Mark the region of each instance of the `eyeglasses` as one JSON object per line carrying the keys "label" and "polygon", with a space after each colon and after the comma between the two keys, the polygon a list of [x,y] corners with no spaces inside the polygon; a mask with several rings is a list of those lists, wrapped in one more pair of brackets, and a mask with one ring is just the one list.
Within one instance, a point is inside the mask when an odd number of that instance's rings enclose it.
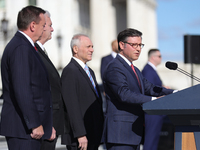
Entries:
{"label": "eyeglasses", "polygon": [[126,43],[133,47],[133,48],[137,48],[139,45],[141,49],[144,47],[144,44],[140,44],[134,43],[122,42],[125,43]]}
{"label": "eyeglasses", "polygon": [[159,55],[153,55],[160,58],[163,56]]}

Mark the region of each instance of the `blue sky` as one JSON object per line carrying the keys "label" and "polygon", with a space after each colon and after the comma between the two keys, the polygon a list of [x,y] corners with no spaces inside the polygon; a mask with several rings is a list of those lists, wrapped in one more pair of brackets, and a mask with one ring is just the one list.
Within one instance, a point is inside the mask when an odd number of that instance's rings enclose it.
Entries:
{"label": "blue sky", "polygon": [[200,0],[157,0],[157,12],[158,34],[158,47],[162,53],[162,57],[163,61],[169,61],[167,60],[183,62],[184,60],[184,40],[183,38],[185,34],[196,35],[200,35]]}

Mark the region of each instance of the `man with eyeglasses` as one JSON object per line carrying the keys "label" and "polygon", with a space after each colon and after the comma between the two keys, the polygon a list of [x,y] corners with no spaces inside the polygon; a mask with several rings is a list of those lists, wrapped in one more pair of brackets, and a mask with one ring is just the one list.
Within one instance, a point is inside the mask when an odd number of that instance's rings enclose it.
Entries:
{"label": "man with eyeglasses", "polygon": [[145,66],[142,71],[143,76],[149,81],[154,84],[160,86],[162,86],[162,82],[156,71],[156,67],[160,64],[162,60],[160,51],[157,49],[150,49],[148,53],[148,62]]}
{"label": "man with eyeglasses", "polygon": [[139,146],[142,138],[143,132],[144,117],[144,113],[142,109],[142,104],[149,101],[156,99],[161,96],[171,94],[174,90],[163,88],[165,87],[156,86],[151,83],[144,78],[138,68],[134,66],[132,62],[138,59],[140,55],[142,47],[145,45],[142,42],[142,33],[137,30],[128,28],[119,33],[117,38],[118,42],[119,53],[116,57],[108,66],[105,72],[103,77],[103,81],[107,98],[107,111],[105,117],[104,132],[102,140],[106,143],[107,150],[139,150]]}
{"label": "man with eyeglasses", "polygon": [[[162,128],[163,121],[165,116],[163,115],[149,115],[145,113],[145,132],[144,141],[144,145],[143,149],[146,150],[157,150],[158,144],[159,142],[160,132]],[[156,70],[156,68],[161,62],[161,54],[159,50],[157,49],[150,49],[148,53],[148,62],[144,67],[142,71],[142,75],[149,81],[154,84],[158,86],[163,86],[162,83],[162,82]]]}

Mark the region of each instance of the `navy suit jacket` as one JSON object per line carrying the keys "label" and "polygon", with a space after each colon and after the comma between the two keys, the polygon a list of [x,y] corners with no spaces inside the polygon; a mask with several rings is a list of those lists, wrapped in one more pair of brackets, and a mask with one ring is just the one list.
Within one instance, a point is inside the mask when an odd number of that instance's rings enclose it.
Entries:
{"label": "navy suit jacket", "polygon": [[87,74],[84,70],[78,63],[77,61],[72,58],[70,62],[64,69],[61,76],[62,86],[62,92],[67,111],[69,115],[70,129],[68,129],[69,132],[62,137],[62,143],[65,144],[69,144],[75,142],[77,142],[77,137],[80,137],[86,135],[87,138],[89,143],[87,144],[99,144],[101,139],[103,127],[103,119],[102,101],[100,91],[93,71],[89,68],[91,74],[95,82],[99,97],[98,97],[92,84]]}
{"label": "navy suit jacket", "polygon": [[141,73],[137,67],[135,67],[139,80],[140,80],[141,88],[140,87],[135,74],[132,69],[127,63],[121,56],[117,55],[117,57],[108,65],[107,69],[104,74],[103,81],[104,86],[106,94],[107,104],[107,109],[105,122],[104,127],[104,131],[102,141],[109,143],[113,143],[133,145],[138,145],[141,141],[142,136],[143,132],[144,114],[143,110],[141,105],[146,102],[151,101],[152,96],[157,96],[166,95],[172,93],[173,91],[165,88],[156,86],[149,82],[143,77]]}
{"label": "navy suit jacket", "polygon": [[32,45],[23,34],[18,31],[8,44],[5,49],[3,55],[1,65],[1,71],[3,87],[3,105],[1,115],[0,130],[0,134],[5,136],[12,137],[31,139],[31,135],[32,129],[42,125],[44,129],[43,139],[49,139],[51,135],[52,129],[52,109],[50,87],[48,79],[48,75],[45,67],[43,63],[38,54]]}
{"label": "navy suit jacket", "polygon": [[57,70],[49,58],[44,52],[41,48],[36,42],[35,44],[36,48],[37,48],[39,53],[38,53],[40,57],[44,63],[48,72],[50,85],[51,85],[51,89],[53,112],[53,127],[54,127],[56,131],[56,135],[60,135],[64,133],[64,104],[61,93],[61,79],[59,74]]}
{"label": "navy suit jacket", "polygon": [[156,71],[148,64],[146,64],[142,71],[142,75],[149,81],[154,84],[160,86],[162,86],[162,82]]}
{"label": "navy suit jacket", "polygon": [[112,55],[110,55],[112,54],[108,55],[102,58],[101,61],[101,68],[100,66],[101,77],[103,80],[103,75],[105,71],[108,64],[114,59]]}

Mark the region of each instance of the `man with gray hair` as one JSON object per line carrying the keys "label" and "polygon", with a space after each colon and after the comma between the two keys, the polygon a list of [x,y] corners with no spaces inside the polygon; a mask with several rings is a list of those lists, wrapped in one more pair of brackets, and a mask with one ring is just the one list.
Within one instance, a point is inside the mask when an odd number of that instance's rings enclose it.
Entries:
{"label": "man with gray hair", "polygon": [[51,88],[52,103],[53,109],[53,124],[52,133],[55,133],[51,135],[55,138],[55,139],[51,141],[49,140],[44,140],[42,141],[41,150],[55,150],[56,143],[58,136],[64,133],[64,103],[61,94],[61,81],[60,76],[58,72],[53,64],[49,58],[45,49],[43,45],[49,40],[52,38],[52,33],[54,30],[52,26],[52,22],[50,18],[50,14],[47,10],[44,15],[45,17],[46,22],[45,26],[45,30],[39,41],[36,42],[35,45],[38,51],[38,53],[44,64],[48,72],[49,80]]}
{"label": "man with gray hair", "polygon": [[86,63],[92,59],[92,55],[94,51],[92,43],[88,36],[81,34],[77,34],[79,35],[74,35],[71,41],[71,47],[73,56],[69,64],[65,67],[61,76],[62,88],[62,93],[65,104],[68,112],[70,125],[69,132],[64,135],[62,139],[62,144],[67,144],[67,149],[70,150],[79,150],[77,149],[86,150],[98,150],[98,146],[99,146],[102,134],[103,122],[102,100],[98,85],[93,70],[88,67]]}

